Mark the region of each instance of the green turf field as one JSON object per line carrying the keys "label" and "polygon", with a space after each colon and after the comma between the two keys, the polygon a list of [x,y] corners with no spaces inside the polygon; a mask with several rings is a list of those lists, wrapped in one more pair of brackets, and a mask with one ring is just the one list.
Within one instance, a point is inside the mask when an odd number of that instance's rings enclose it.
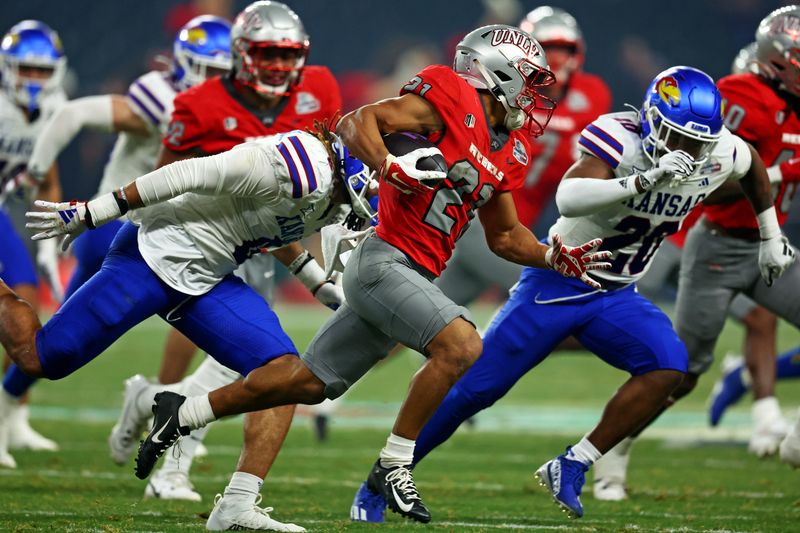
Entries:
{"label": "green turf field", "polygon": [[[718,371],[716,367],[694,395],[662,419],[635,449],[630,476],[631,500],[621,503],[600,503],[585,495],[586,517],[569,522],[532,480],[532,471],[575,441],[595,423],[605,401],[625,376],[590,356],[571,353],[552,357],[520,382],[505,399],[479,416],[476,430],[462,430],[416,470],[417,483],[433,515],[432,528],[448,531],[492,531],[503,529],[579,531],[764,531],[779,532],[800,531],[800,474],[773,459],[761,461],[745,453],[750,401],[728,414],[720,430],[705,429],[705,401]],[[193,479],[205,502],[196,504],[142,501],[144,483],[133,477],[131,465],[119,469],[109,460],[105,441],[121,401],[122,380],[136,372],[156,374],[166,327],[158,320],[150,320],[134,330],[84,370],[60,382],[42,383],[34,390],[33,425],[63,445],[59,454],[16,452],[18,470],[0,470],[0,531],[201,531],[215,493],[222,490],[234,465],[241,440],[239,419],[221,423],[209,434],[210,457],[197,461]],[[364,530],[376,528],[351,524],[347,518],[353,493],[374,460],[420,357],[409,352],[381,365],[350,393],[334,423],[330,440],[324,444],[315,443],[308,418],[301,413],[263,491],[265,504],[275,507],[274,518],[301,524],[314,531]],[[326,312],[315,308],[279,308],[285,326],[302,350]],[[800,405],[800,382],[779,385],[778,394],[786,409]],[[729,326],[718,347],[718,355],[739,348],[742,332],[735,326]],[[778,348],[800,344],[800,333],[782,325]],[[390,514],[383,530],[425,529]]]}

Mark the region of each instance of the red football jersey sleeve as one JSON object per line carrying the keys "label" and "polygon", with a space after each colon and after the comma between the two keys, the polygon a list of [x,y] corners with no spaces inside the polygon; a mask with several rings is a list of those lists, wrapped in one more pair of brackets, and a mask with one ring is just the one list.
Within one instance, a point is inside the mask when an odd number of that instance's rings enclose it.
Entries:
{"label": "red football jersey sleeve", "polygon": [[533,162],[524,183],[524,187],[514,193],[514,199],[520,221],[528,227],[533,227],[544,209],[554,196],[560,181],[566,171],[577,159],[577,140],[582,129],[599,116],[609,112],[611,105],[611,93],[604,81],[597,76],[581,72],[575,72],[570,79],[566,93],[561,99],[544,133],[537,138],[530,139]]}
{"label": "red football jersey sleeve", "polygon": [[381,183],[379,198],[380,222],[376,231],[381,238],[404,252],[414,261],[436,276],[440,274],[451,254],[456,241],[474,216],[474,210],[488,202],[495,191],[511,191],[521,186],[530,161],[530,148],[524,135],[514,131],[505,136],[495,133],[489,126],[478,92],[448,67],[435,65],[424,69],[401,90],[401,94],[415,94],[425,99],[434,107],[444,123],[443,130],[436,132],[426,132],[428,137],[442,152],[449,168],[448,176],[436,190],[419,194],[405,195],[390,185]]}
{"label": "red football jersey sleeve", "polygon": [[[748,73],[728,76],[719,80],[718,86],[725,101],[725,123],[727,128],[753,145],[767,166],[779,165],[797,155],[797,148],[800,143],[800,120],[791,107],[774,88],[758,75]],[[748,200],[743,198],[731,203],[705,206],[704,213],[709,220],[723,227],[756,229],[758,225],[752,208]],[[786,220],[797,185],[794,180],[788,179],[779,185],[774,194],[779,223],[783,224]]]}
{"label": "red football jersey sleeve", "polygon": [[165,147],[176,152],[194,151],[203,154],[215,154],[228,150],[241,143],[257,138],[298,129],[313,128],[314,122],[332,118],[341,107],[341,96],[338,84],[329,69],[319,66],[307,66],[298,85],[294,87],[291,93],[273,109],[260,109],[252,106],[242,97],[241,88],[236,81],[226,78],[215,77],[180,94],[175,98],[175,109],[167,132],[162,141]]}

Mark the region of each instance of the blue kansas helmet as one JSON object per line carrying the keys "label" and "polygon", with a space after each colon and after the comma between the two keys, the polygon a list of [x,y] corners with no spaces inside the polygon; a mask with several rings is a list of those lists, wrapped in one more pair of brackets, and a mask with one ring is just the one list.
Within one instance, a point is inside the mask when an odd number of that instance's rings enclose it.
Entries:
{"label": "blue kansas helmet", "polygon": [[173,46],[173,73],[178,86],[183,90],[203,82],[209,77],[231,69],[232,62],[230,48],[230,35],[231,23],[224,18],[208,15],[203,15],[194,18],[181,28]]}
{"label": "blue kansas helmet", "polygon": [[335,140],[332,144],[337,160],[337,168],[348,192],[353,210],[358,217],[372,221],[373,223],[377,221],[377,194],[370,197],[368,193],[377,189],[378,184],[373,177],[374,173],[359,159],[351,155],[337,135]]}
{"label": "blue kansas helmet", "polygon": [[45,24],[35,20],[24,20],[13,26],[0,42],[0,56],[2,60],[2,87],[18,105],[22,106],[33,112],[39,108],[44,97],[60,89],[66,70],[66,60],[59,35]]}
{"label": "blue kansas helmet", "polygon": [[654,163],[664,154],[675,149],[685,150],[693,156],[697,168],[707,159],[720,137],[723,126],[723,108],[722,97],[712,78],[703,72],[694,68],[683,66],[668,69],[657,75],[648,88],[640,114],[641,136],[647,157]]}

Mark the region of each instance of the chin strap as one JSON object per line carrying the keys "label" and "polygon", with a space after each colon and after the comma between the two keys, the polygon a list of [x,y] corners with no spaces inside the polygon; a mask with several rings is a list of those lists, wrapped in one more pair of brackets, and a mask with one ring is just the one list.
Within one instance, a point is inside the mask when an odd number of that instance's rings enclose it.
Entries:
{"label": "chin strap", "polygon": [[506,111],[506,115],[504,121],[504,126],[510,131],[518,130],[524,126],[526,119],[525,113],[520,109],[516,108],[512,108],[509,104],[505,94],[499,86],[495,84],[493,80],[481,62],[475,59],[474,62],[481,73],[487,85],[487,87],[493,95],[503,106]]}

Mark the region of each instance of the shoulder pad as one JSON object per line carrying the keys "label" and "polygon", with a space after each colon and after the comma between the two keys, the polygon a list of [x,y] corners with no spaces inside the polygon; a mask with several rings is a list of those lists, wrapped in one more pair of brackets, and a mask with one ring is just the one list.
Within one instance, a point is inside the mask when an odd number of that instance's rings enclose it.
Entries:
{"label": "shoulder pad", "polygon": [[127,98],[132,110],[150,125],[156,128],[160,128],[169,122],[172,113],[176,92],[174,88],[167,80],[164,73],[156,71],[152,71],[139,77],[129,86]]}
{"label": "shoulder pad", "polygon": [[596,119],[582,130],[578,142],[579,151],[592,155],[606,162],[611,168],[616,169],[625,158],[635,157],[637,147],[641,142],[639,135],[639,124],[635,113],[629,112],[602,115]]}

